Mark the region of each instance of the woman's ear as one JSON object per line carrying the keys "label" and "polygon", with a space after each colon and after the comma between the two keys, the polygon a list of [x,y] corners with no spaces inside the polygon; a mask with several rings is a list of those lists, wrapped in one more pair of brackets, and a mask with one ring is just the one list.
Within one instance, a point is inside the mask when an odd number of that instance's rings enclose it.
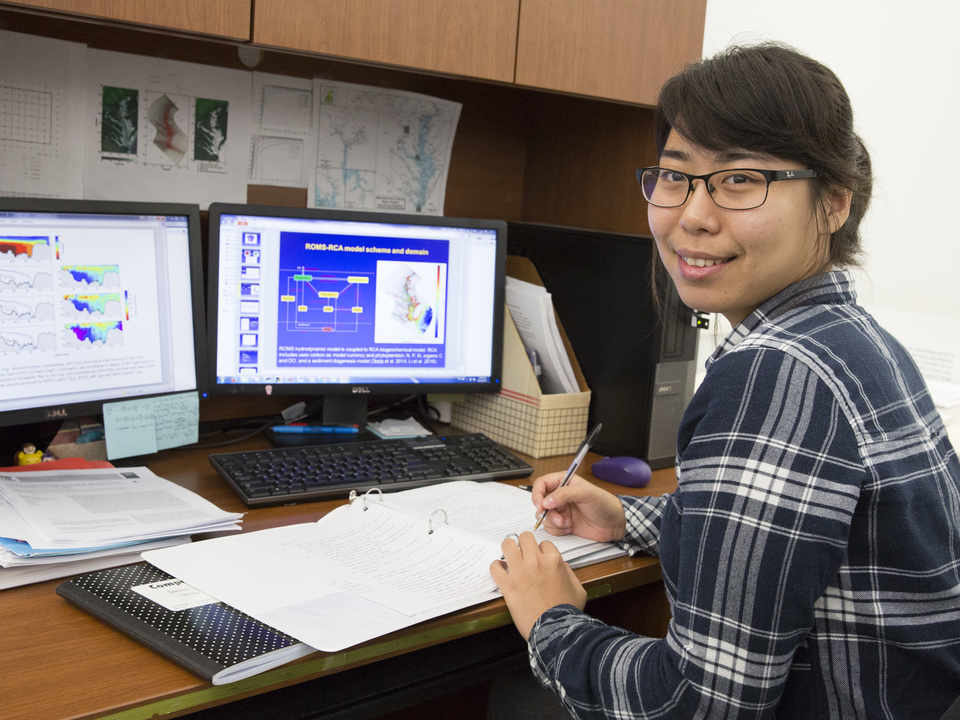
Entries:
{"label": "woman's ear", "polygon": [[828,197],[828,203],[826,208],[827,234],[831,235],[842,227],[848,218],[850,213],[852,197],[852,191],[843,188],[839,188],[832,191]]}

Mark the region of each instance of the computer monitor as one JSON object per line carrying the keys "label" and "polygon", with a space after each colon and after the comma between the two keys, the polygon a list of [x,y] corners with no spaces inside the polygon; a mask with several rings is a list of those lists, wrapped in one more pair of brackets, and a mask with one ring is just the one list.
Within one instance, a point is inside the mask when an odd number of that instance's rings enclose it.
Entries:
{"label": "computer monitor", "polygon": [[202,260],[198,206],[183,204],[0,198],[0,427],[0,435],[12,436],[12,427],[101,413],[104,402],[202,390],[205,364]]}
{"label": "computer monitor", "polygon": [[503,221],[331,210],[216,204],[210,205],[208,312],[210,390],[217,393],[322,396],[322,423],[365,425],[368,396],[497,391],[501,381],[506,242],[506,225]]}

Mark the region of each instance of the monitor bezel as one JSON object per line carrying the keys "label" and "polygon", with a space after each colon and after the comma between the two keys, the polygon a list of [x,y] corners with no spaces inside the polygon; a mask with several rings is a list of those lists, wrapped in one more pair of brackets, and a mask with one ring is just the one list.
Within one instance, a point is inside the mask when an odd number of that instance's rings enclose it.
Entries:
{"label": "monitor bezel", "polygon": [[[497,392],[502,388],[506,258],[507,250],[507,224],[503,220],[414,215],[368,211],[222,203],[212,203],[209,208],[207,305],[208,361],[207,387],[210,395],[291,395],[310,397],[353,395],[378,396],[487,393]],[[496,244],[491,373],[489,381],[470,383],[445,382],[399,383],[290,383],[262,384],[254,383],[218,384],[216,370],[218,333],[220,218],[225,215],[236,215],[433,226],[451,226],[472,229],[496,230]]]}
{"label": "monitor bezel", "polygon": [[[207,363],[206,354],[206,317],[200,210],[197,204],[154,202],[129,202],[123,201],[9,197],[0,197],[0,212],[33,212],[40,214],[187,216],[188,245],[193,323],[194,365],[196,391],[201,398],[206,396]],[[89,400],[73,403],[41,405],[31,408],[0,411],[0,427],[4,427],[66,420],[79,417],[100,415],[105,403],[161,397],[194,391],[188,389],[164,392]]]}

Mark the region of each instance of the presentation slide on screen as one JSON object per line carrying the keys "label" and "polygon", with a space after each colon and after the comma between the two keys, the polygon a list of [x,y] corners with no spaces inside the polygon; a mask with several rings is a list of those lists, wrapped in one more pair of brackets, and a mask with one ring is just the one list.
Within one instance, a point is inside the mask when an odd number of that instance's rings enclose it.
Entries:
{"label": "presentation slide on screen", "polygon": [[280,237],[276,361],[277,367],[436,367],[444,364],[446,288],[448,242],[433,240],[363,238],[283,232]]}
{"label": "presentation slide on screen", "polygon": [[158,384],[163,382],[155,230],[149,229],[60,228],[13,224],[0,227],[0,411],[27,406],[36,398],[59,396],[58,402],[77,402],[77,390],[102,396],[104,390]]}

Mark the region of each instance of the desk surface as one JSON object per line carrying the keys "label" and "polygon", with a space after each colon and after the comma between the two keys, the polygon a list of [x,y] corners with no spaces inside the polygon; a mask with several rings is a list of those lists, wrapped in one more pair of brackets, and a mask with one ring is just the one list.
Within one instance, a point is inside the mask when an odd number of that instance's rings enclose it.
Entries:
{"label": "desk surface", "polygon": [[[132,720],[160,715],[172,717],[348,669],[509,624],[510,619],[503,600],[497,600],[414,626],[338,653],[315,653],[282,667],[236,683],[215,687],[66,602],[55,593],[56,586],[67,578],[0,591],[0,634],[2,641],[0,672],[0,701],[4,718],[79,718],[112,717]],[[161,453],[148,465],[155,473],[203,495],[224,510],[246,513],[242,524],[244,532],[293,523],[315,521],[345,500],[248,510],[211,467],[205,450],[171,450]],[[661,579],[659,564],[655,558],[619,558],[576,570],[592,598],[637,588]],[[672,491],[676,485],[673,469],[656,471],[650,484],[635,494],[659,494]],[[534,476],[567,468],[570,455],[535,460],[520,455],[535,468]],[[264,440],[253,440],[223,449],[229,451],[265,447]],[[597,480],[598,484],[620,494],[626,490]],[[582,468],[588,468],[594,457],[589,456]]]}

